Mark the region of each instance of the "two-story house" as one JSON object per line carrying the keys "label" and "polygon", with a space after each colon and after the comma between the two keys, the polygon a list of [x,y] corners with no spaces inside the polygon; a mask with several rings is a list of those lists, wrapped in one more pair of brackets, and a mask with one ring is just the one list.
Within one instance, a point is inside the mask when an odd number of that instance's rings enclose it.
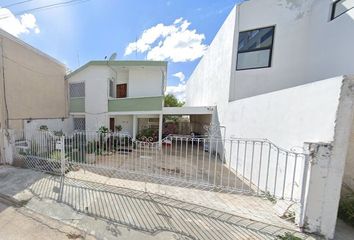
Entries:
{"label": "two-story house", "polygon": [[157,61],[91,61],[66,76],[69,83],[69,109],[70,113],[69,124],[69,131],[76,130],[96,131],[103,126],[112,131],[118,131],[121,133],[130,135],[134,139],[141,130],[147,128],[152,128],[159,132],[159,139],[161,139],[162,130],[162,122],[163,98],[166,84],[167,66],[167,62]]}

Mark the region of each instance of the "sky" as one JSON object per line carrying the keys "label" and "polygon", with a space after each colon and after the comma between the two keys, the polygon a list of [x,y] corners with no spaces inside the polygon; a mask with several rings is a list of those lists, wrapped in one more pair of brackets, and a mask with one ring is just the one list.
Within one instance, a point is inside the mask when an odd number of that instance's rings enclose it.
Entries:
{"label": "sky", "polygon": [[71,0],[0,0],[0,27],[65,64],[71,71],[92,60],[103,60],[106,56],[110,57],[112,53],[117,53],[117,60],[161,60],[168,61],[168,81],[167,92],[176,95],[180,100],[184,100],[184,93],[186,82],[210,44],[231,10],[241,0],[77,0],[68,4],[42,9],[32,10],[39,7],[66,2]]}

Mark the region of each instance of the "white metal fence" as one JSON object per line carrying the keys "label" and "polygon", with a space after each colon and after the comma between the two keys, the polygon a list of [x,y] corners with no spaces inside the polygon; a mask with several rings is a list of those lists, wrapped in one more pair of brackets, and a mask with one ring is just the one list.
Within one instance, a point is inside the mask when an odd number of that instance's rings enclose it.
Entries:
{"label": "white metal fence", "polygon": [[99,174],[117,178],[123,178],[189,187],[193,187],[213,191],[248,194],[281,198],[297,202],[302,200],[304,183],[306,182],[307,158],[305,154],[284,150],[267,140],[257,139],[226,139],[206,137],[169,136],[163,139],[162,143],[132,140],[130,136],[115,133],[89,132],[76,132],[65,136],[60,132],[36,131],[25,134],[21,132],[12,132],[11,136],[15,151],[15,158],[23,161],[26,167],[60,174],[82,168]]}

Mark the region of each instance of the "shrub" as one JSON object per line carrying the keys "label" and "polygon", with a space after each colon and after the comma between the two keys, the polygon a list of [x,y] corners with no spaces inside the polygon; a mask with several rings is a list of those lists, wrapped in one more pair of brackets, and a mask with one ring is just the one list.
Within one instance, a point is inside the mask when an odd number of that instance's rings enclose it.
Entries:
{"label": "shrub", "polygon": [[39,130],[44,131],[48,131],[48,126],[46,125],[41,125],[39,128]]}
{"label": "shrub", "polygon": [[115,125],[115,130],[118,132],[122,131],[122,126],[121,125],[117,125],[116,127]]}
{"label": "shrub", "polygon": [[339,204],[338,215],[338,217],[344,221],[352,226],[354,226],[354,193],[350,193],[345,196],[342,197]]}
{"label": "shrub", "polygon": [[291,233],[288,232],[283,235],[277,236],[277,239],[282,240],[301,240],[301,238],[295,236]]}
{"label": "shrub", "polygon": [[151,128],[147,128],[140,131],[140,133],[135,137],[140,141],[152,141],[156,142],[158,139],[158,131],[156,130]]}

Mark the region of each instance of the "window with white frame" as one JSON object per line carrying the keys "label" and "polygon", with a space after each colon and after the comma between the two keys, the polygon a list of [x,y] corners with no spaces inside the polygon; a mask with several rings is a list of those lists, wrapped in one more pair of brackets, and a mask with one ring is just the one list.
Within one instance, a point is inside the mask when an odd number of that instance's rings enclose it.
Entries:
{"label": "window with white frame", "polygon": [[74,116],[73,121],[74,130],[79,131],[84,131],[86,128],[85,122],[85,118],[83,117],[75,117]]}
{"label": "window with white frame", "polygon": [[273,45],[274,31],[275,27],[274,26],[270,27],[262,28],[248,31],[241,32],[239,33],[238,50],[237,57],[236,70],[243,70],[252,69],[272,67],[271,66],[272,51]]}
{"label": "window with white frame", "polygon": [[342,15],[348,11],[354,8],[354,0],[339,0],[333,3],[331,19],[332,20]]}
{"label": "window with white frame", "polygon": [[69,93],[71,98],[76,97],[85,97],[85,83],[83,82],[79,83],[70,83],[69,86]]}

